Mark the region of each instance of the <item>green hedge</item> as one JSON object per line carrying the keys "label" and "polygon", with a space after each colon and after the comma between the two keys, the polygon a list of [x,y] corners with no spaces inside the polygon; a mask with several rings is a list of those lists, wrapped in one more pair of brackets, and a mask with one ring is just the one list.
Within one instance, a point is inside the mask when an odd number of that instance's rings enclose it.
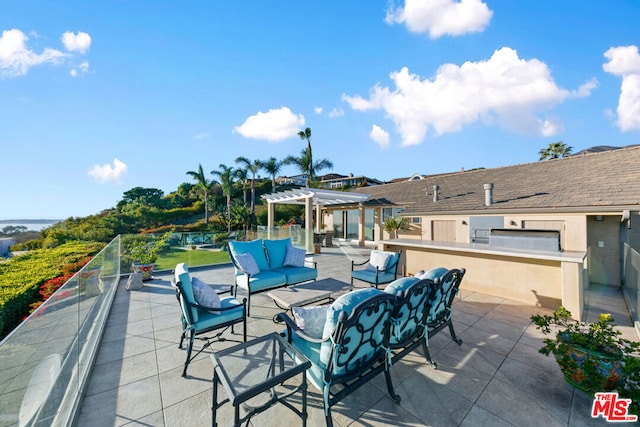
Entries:
{"label": "green hedge", "polygon": [[42,249],[30,251],[25,254],[13,258],[6,262],[0,264],[0,340],[18,325],[29,312],[29,305],[38,298],[38,289],[45,281],[58,277],[61,273],[61,268],[68,264],[76,262],[89,255],[96,255],[105,244],[93,242],[70,242],[52,249]]}

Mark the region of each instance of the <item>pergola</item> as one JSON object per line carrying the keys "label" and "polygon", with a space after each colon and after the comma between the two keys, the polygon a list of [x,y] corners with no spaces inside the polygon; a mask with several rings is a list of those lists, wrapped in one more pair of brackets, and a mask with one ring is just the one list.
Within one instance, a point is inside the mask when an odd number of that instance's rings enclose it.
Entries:
{"label": "pergola", "polygon": [[322,219],[321,210],[323,206],[357,204],[361,207],[364,202],[369,198],[368,194],[309,188],[304,188],[296,189],[273,193],[261,196],[268,204],[268,228],[272,229],[274,225],[275,204],[294,204],[305,205],[305,221],[306,249],[309,251],[313,250],[313,240],[312,236],[313,228],[313,209],[315,206],[316,212],[316,231],[320,232],[322,225]]}

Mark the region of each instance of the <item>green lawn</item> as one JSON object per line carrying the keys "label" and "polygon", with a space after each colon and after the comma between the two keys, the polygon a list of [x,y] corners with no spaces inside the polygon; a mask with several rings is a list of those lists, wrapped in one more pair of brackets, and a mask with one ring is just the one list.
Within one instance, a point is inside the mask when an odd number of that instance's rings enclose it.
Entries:
{"label": "green lawn", "polygon": [[230,261],[228,254],[226,251],[215,252],[206,250],[188,250],[188,251],[172,248],[167,252],[161,253],[156,262],[155,270],[173,270],[178,263],[185,262],[190,267],[225,263],[229,263]]}

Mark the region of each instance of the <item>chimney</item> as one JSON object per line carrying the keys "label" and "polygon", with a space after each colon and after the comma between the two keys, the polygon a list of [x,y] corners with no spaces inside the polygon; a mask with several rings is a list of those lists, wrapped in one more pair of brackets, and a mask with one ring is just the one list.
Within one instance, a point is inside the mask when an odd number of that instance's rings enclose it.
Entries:
{"label": "chimney", "polygon": [[493,194],[494,184],[492,183],[487,183],[489,184],[484,184],[485,196],[485,206],[491,206],[493,202]]}
{"label": "chimney", "polygon": [[433,185],[433,201],[434,203],[438,201],[439,199],[439,185]]}

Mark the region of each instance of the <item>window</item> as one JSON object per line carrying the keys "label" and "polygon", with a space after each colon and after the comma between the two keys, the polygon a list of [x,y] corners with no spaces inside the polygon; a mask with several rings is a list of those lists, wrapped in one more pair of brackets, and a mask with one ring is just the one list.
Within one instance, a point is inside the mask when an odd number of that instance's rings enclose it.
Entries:
{"label": "window", "polygon": [[421,217],[411,217],[410,221],[412,225],[413,224],[421,224]]}

